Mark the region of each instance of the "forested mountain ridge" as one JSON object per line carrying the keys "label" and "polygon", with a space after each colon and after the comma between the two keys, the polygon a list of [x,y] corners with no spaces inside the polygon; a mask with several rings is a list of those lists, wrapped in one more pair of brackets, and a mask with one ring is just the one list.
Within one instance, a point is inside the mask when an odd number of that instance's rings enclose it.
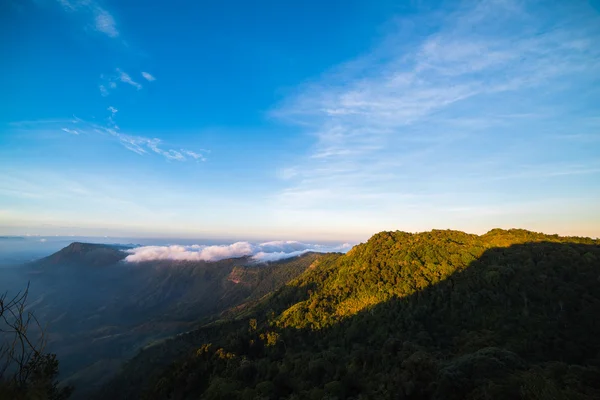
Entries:
{"label": "forested mountain ridge", "polygon": [[300,276],[247,310],[229,312],[228,318],[146,349],[125,366],[121,374],[100,393],[118,398],[293,399],[349,398],[358,399],[485,399],[508,398],[541,399],[575,399],[600,398],[600,252],[599,240],[539,234],[522,230],[494,230],[480,236],[454,231],[434,231],[422,233],[381,232],[344,255],[324,255]]}
{"label": "forested mountain ridge", "polygon": [[480,236],[454,231],[445,231],[437,230],[416,234],[401,232],[382,232],[375,235],[367,242],[354,247],[347,255],[338,259],[332,267],[324,266],[317,272],[301,277],[298,283],[302,287],[311,284],[318,288],[310,298],[285,311],[277,321],[279,326],[308,327],[315,329],[330,325],[369,306],[383,302],[395,297],[406,297],[444,280],[453,274],[473,265],[489,249],[499,249],[517,244],[545,242],[552,243],[581,243],[598,245],[598,241],[586,238],[550,236],[523,230],[512,230],[506,231],[497,229]]}

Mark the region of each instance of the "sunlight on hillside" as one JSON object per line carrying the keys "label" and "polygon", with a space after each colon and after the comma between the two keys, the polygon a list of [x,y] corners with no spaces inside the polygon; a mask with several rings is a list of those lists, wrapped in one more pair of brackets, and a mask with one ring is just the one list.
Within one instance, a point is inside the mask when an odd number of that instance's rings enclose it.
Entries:
{"label": "sunlight on hillside", "polygon": [[416,234],[400,232],[384,232],[374,235],[368,242],[356,246],[348,254],[321,264],[316,270],[308,272],[290,284],[300,286],[313,285],[319,290],[313,290],[309,298],[284,311],[276,321],[277,326],[286,327],[321,329],[336,323],[374,305],[396,298],[401,298],[412,295],[442,281],[467,268],[484,254],[487,250],[527,243],[573,243],[596,244],[598,242],[587,238],[562,237],[531,232],[523,230],[503,230],[497,229],[480,236],[456,231],[434,231]]}

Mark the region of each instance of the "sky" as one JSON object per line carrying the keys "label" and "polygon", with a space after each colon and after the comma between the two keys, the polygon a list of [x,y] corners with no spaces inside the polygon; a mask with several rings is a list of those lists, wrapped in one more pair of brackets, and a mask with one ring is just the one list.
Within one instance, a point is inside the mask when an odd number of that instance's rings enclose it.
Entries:
{"label": "sky", "polygon": [[205,238],[247,240],[361,241],[382,230],[424,231],[432,229],[456,229],[479,234],[494,228],[522,228],[551,233],[599,237],[600,229],[600,1],[335,1],[191,1],[7,0],[0,7],[0,131],[0,235],[62,235]]}

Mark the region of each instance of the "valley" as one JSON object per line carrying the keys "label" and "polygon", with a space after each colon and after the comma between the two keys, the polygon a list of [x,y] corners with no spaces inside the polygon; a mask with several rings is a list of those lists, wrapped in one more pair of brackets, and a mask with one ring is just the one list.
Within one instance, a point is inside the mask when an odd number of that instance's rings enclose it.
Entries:
{"label": "valley", "polygon": [[190,330],[214,318],[231,307],[257,299],[299,275],[318,258],[317,254],[311,253],[277,262],[257,265],[247,258],[228,259],[215,262],[163,261],[136,263],[124,263],[126,247],[75,242],[52,255],[20,267],[2,270],[3,290],[29,287],[28,307],[45,326],[47,337],[46,351],[57,354],[60,361],[61,383],[75,386],[74,398],[86,398],[117,371],[121,365],[143,347],[172,335]]}

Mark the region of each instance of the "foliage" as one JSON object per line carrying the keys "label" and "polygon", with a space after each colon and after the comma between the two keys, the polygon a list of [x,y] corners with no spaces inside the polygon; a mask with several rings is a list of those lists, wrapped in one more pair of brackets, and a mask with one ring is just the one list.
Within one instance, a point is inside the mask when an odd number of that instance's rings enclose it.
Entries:
{"label": "foliage", "polygon": [[0,296],[0,399],[37,399],[60,400],[67,399],[73,390],[69,387],[59,387],[57,380],[59,364],[54,354],[44,353],[45,339],[44,332],[34,315],[26,310],[28,289],[10,298],[6,293]]}
{"label": "foliage", "polygon": [[40,319],[50,323],[51,338],[47,348],[60,357],[62,382],[75,386],[74,397],[86,399],[119,371],[123,362],[135,355],[137,351],[179,333],[189,331],[209,322],[218,320],[222,312],[231,309],[237,314],[246,309],[265,295],[300,275],[320,255],[310,252],[296,257],[260,265],[247,258],[226,259],[214,262],[161,260],[139,263],[116,262],[128,255],[117,246],[75,242],[50,256],[16,268],[0,269],[0,280],[6,289],[31,280],[30,297],[33,301],[29,305]]}
{"label": "foliage", "polygon": [[538,234],[522,230],[495,230],[480,236],[453,231],[435,231],[423,233],[381,232],[344,255],[330,254],[319,259],[299,277],[240,313],[230,312],[229,317],[141,352],[103,392],[101,397],[161,399],[223,398],[234,399],[497,399],[577,399],[600,398],[600,292],[600,242],[590,239]]}

